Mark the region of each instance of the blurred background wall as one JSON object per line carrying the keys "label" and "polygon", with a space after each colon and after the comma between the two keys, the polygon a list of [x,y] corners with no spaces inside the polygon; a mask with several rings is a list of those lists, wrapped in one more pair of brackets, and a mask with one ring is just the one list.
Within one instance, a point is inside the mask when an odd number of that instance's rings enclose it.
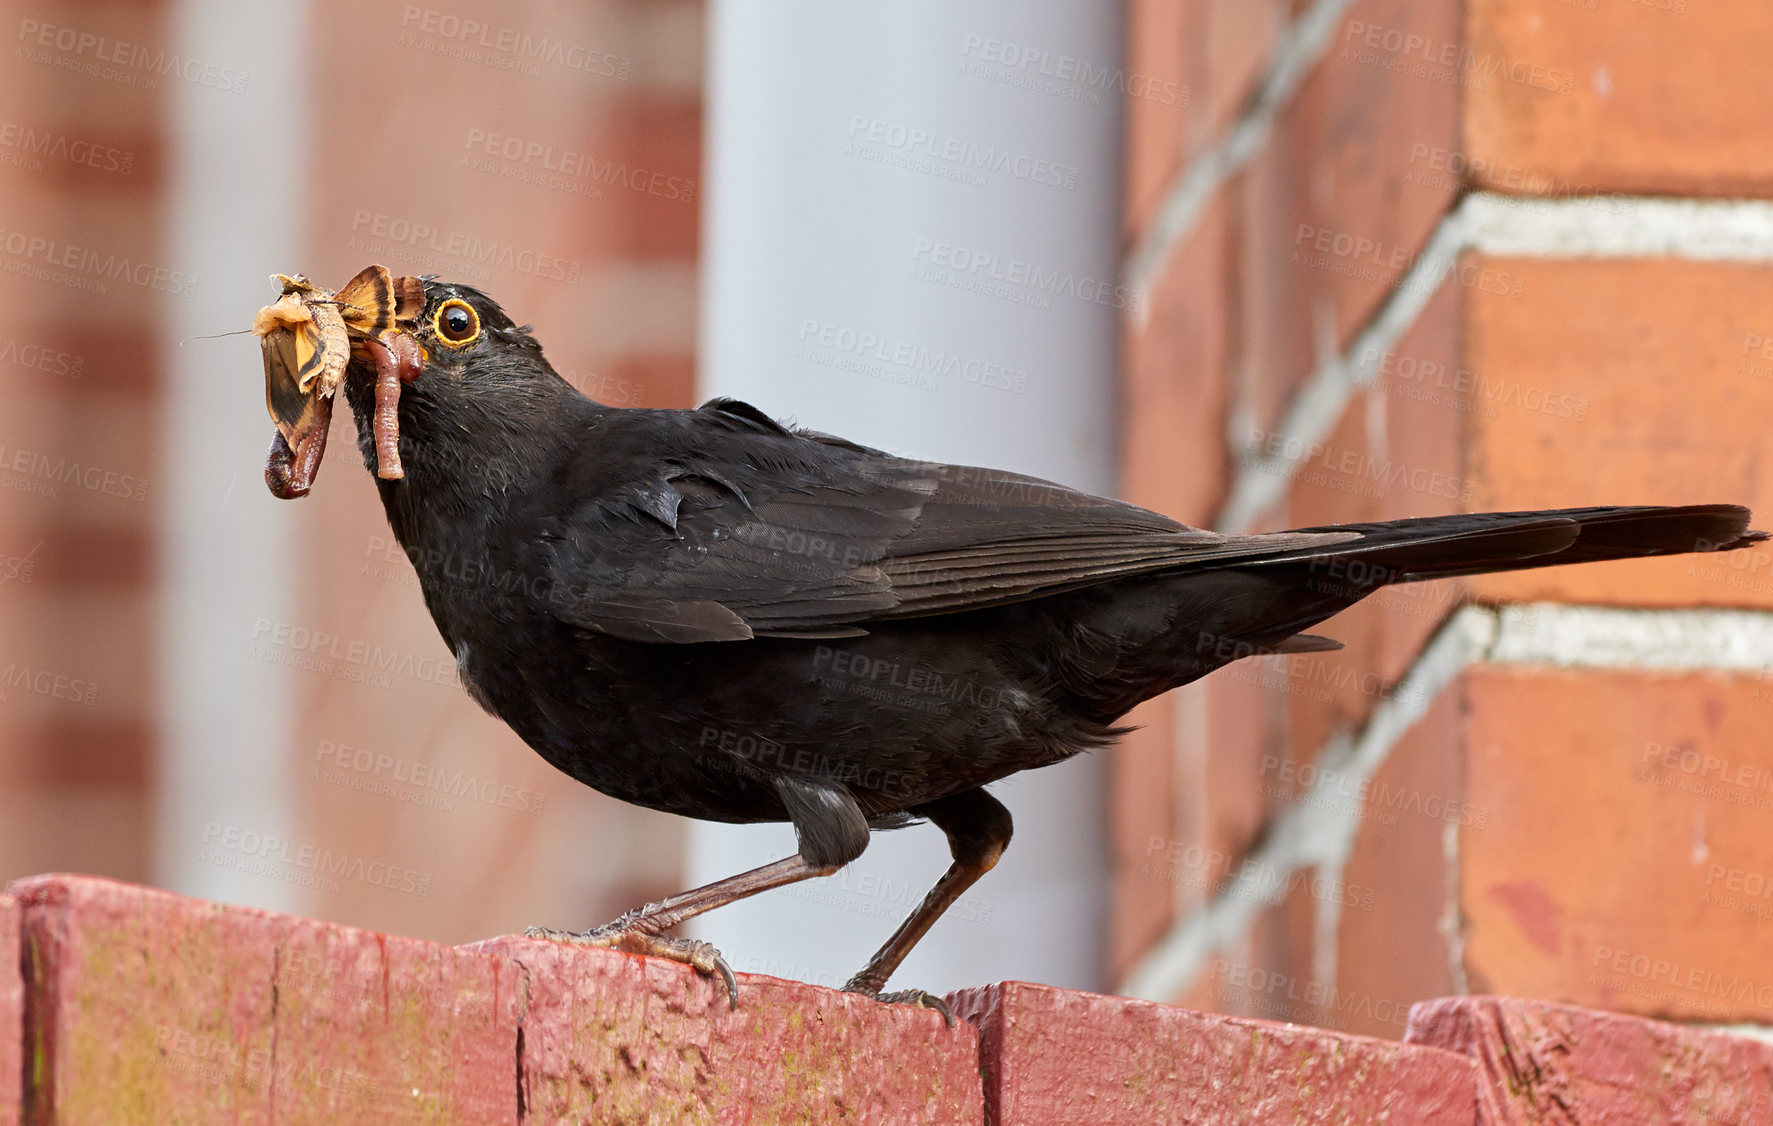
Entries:
{"label": "blurred background wall", "polygon": [[[1120,494],[1192,523],[1235,531],[1487,508],[1728,500],[1773,509],[1760,420],[1773,416],[1773,158],[1761,140],[1773,91],[1761,78],[1773,16],[1749,0],[1706,5],[1625,0],[1158,0],[927,4],[863,13],[810,4],[647,2],[347,5],[55,0],[0,5],[0,284],[0,877],[74,869],[455,943],[538,923],[577,927],[785,851],[786,832],[717,830],[622,806],[558,776],[463,695],[341,419],[314,495],[291,505],[266,493],[260,355],[244,328],[286,270],[337,286],[368,261],[477,283],[535,329],[561,373],[613,406],[686,406],[716,392],[904,453],[1002,465]],[[1139,710],[1140,731],[1114,752],[1006,784],[1018,845],[908,964],[904,983],[937,989],[1018,975],[1396,1037],[1412,1000],[1485,988],[1709,1022],[1773,1022],[1766,949],[1773,763],[1765,743],[1771,553],[1760,551],[1392,590],[1322,627],[1345,652],[1243,664]],[[887,934],[943,866],[936,833],[916,828],[883,840],[846,876],[773,894],[707,922],[739,968],[835,981]],[[373,864],[376,878],[330,878],[299,859],[321,849]]]}

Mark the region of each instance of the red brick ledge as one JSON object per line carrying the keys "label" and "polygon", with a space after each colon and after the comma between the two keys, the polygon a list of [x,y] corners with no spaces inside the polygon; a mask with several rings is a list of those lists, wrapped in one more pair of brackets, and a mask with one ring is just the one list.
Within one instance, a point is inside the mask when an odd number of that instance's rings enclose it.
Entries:
{"label": "red brick ledge", "polygon": [[1415,1126],[1472,1126],[1476,1075],[1470,1058],[1447,1051],[1281,1023],[1193,1011],[1155,1003],[1011,982],[955,993],[956,1012],[981,1027],[987,1102],[995,1123],[1040,1126],[1185,1122],[1355,1124],[1390,1122]]}
{"label": "red brick ledge", "polygon": [[1478,1093],[1481,1126],[1553,1123],[1596,1123],[1651,1126],[1670,1123],[1773,1123],[1773,1044],[1710,1030],[1538,1001],[1492,997],[1459,997],[1419,1003],[1412,1008],[1405,1041],[1449,1049],[1474,1058],[1481,1075]]}
{"label": "red brick ledge", "polygon": [[0,1126],[18,1126],[22,1099],[23,1035],[23,1014],[24,994],[20,969],[20,907],[12,895],[0,894]]}
{"label": "red brick ledge", "polygon": [[939,1015],[762,976],[740,975],[741,1007],[733,1012],[712,985],[677,963],[511,938],[457,948],[246,908],[222,906],[98,878],[44,875],[11,886],[23,909],[23,962],[34,1027],[24,1032],[38,1080],[24,1090],[25,1122],[102,1126],[170,1122],[515,1124],[521,1122],[775,1123],[780,1122],[983,1123],[976,1031],[967,1024],[948,1029]]}
{"label": "red brick ledge", "polygon": [[869,998],[761,975],[738,974],[740,1004],[733,1010],[723,988],[675,962],[504,936],[469,948],[507,956],[525,970],[527,987],[520,1048],[523,1120],[541,1122],[900,1123],[983,1124],[983,1099],[977,1065],[978,1033],[965,1022],[949,1028],[937,1013],[904,1006],[883,1006]]}
{"label": "red brick ledge", "polygon": [[674,963],[505,937],[459,949],[82,876],[40,876],[14,884],[0,900],[0,1126],[185,1122],[322,1123],[892,1123],[1039,1126],[1182,1122],[1295,1123],[1767,1122],[1773,1093],[1773,1047],[1747,1038],[1551,1004],[1495,998],[1461,998],[1418,1004],[1403,1043],[1013,982],[953,994],[960,1023],[950,1030],[938,1015],[758,975],[740,975],[741,1007],[733,1012],[716,986]]}

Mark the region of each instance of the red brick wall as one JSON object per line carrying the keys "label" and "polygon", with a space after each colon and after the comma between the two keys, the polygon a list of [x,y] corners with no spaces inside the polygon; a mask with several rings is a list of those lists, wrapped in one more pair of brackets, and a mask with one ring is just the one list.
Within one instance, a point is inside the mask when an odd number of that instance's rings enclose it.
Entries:
{"label": "red brick wall", "polygon": [[[1197,524],[1267,528],[1461,511],[1604,503],[1739,502],[1773,513],[1759,421],[1769,416],[1772,258],[1765,238],[1708,239],[1705,225],[1729,220],[1636,196],[1767,196],[1773,177],[1757,135],[1768,95],[1754,60],[1773,34],[1764,6],[1471,0],[1468,4],[1354,0],[1316,51],[1302,50],[1300,31],[1333,4],[1296,4],[1273,19],[1134,0],[1131,64],[1186,77],[1197,96],[1179,121],[1130,102],[1127,249],[1133,273],[1150,284],[1150,316],[1126,321],[1124,486],[1129,497]],[[1699,617],[1697,607],[1764,609],[1766,552],[1592,566],[1389,590],[1323,626],[1345,652],[1236,666],[1142,710],[1143,728],[1115,758],[1115,972],[1193,1005],[1400,1037],[1411,1002],[1449,992],[1493,990],[1687,1019],[1773,1022],[1773,983],[1759,958],[1773,855],[1758,827],[1773,788],[1773,755],[1750,733],[1764,726],[1762,619]],[[1599,651],[1562,669],[1548,642],[1525,643],[1524,657],[1480,651],[1358,770],[1338,760],[1462,599],[1525,606],[1502,615],[1508,638],[1593,627]],[[1284,59],[1306,67],[1255,145],[1177,230],[1164,221],[1238,128]],[[1303,824],[1304,802],[1345,822],[1292,868],[1246,866],[1275,824]],[[1276,886],[1179,972],[1152,974],[1164,935],[1198,935],[1255,891]],[[1595,616],[1599,606],[1656,608],[1654,620]],[[1371,385],[1337,379],[1336,358],[1366,372]]]}

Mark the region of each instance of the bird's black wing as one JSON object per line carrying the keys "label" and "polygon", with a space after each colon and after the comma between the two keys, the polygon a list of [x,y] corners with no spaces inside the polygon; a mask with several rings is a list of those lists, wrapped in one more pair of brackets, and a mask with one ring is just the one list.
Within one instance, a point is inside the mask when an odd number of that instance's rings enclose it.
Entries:
{"label": "bird's black wing", "polygon": [[[1338,543],[1358,536],[1337,532],[1232,537],[1192,528],[1140,507],[1079,492],[1043,480],[1001,471],[902,459],[824,435],[789,430],[745,403],[718,399],[695,411],[625,412],[588,437],[559,482],[574,504],[549,535],[554,614],[574,624],[625,639],[677,643],[747,639],[755,636],[832,637],[864,633],[869,622],[985,608],[1131,574]],[[612,478],[605,466],[648,465],[644,477]]]}

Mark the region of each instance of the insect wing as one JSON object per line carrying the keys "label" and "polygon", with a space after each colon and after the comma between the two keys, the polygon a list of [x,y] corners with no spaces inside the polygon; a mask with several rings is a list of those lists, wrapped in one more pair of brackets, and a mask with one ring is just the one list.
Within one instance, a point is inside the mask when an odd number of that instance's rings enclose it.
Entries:
{"label": "insect wing", "polygon": [[423,284],[417,277],[405,276],[394,277],[384,266],[371,265],[360,272],[342,287],[336,296],[337,306],[344,324],[352,336],[382,340],[399,327],[409,324],[419,316],[424,304]]}
{"label": "insect wing", "polygon": [[[288,439],[312,408],[302,377],[301,344],[307,334],[298,328],[279,328],[262,337],[261,342],[265,371],[266,401],[269,415]],[[309,345],[311,360],[318,362],[318,353]]]}

